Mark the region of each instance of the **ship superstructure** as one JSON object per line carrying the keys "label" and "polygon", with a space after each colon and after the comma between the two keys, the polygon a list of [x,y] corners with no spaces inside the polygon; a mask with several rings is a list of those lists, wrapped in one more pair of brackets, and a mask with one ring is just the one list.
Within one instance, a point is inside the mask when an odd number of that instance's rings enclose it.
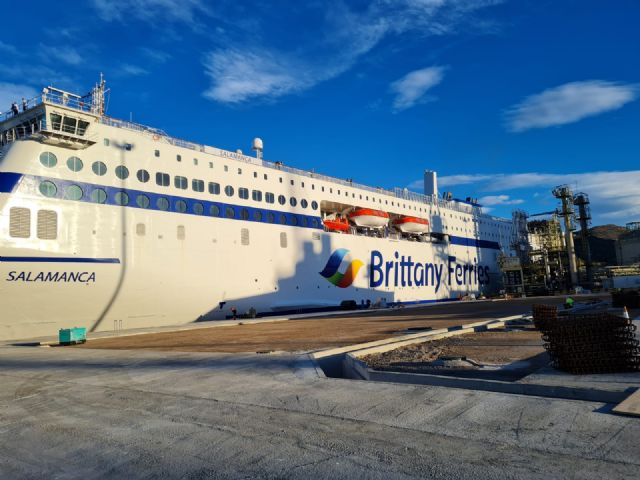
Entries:
{"label": "ship superstructure", "polygon": [[484,214],[476,202],[439,197],[434,172],[425,172],[425,195],[402,189],[385,190],[290,167],[262,159],[262,141],[254,141],[255,157],[173,138],[162,131],[106,116],[103,80],[86,97],[49,87],[21,108],[0,117],[0,339],[54,335],[61,327],[86,326],[92,331],[174,324],[227,317],[232,309],[263,315],[330,308],[346,304],[393,304],[443,301],[496,290],[499,280],[496,257],[512,243],[513,227],[510,221]]}

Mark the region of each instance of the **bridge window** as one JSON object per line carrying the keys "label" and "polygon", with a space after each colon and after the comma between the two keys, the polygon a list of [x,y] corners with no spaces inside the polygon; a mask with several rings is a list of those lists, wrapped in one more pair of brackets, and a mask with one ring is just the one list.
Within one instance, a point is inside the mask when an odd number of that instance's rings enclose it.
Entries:
{"label": "bridge window", "polygon": [[170,182],[170,175],[165,173],[160,172],[156,172],[156,181],[157,185],[162,186],[169,186]]}
{"label": "bridge window", "polygon": [[169,202],[166,198],[162,197],[159,197],[156,202],[156,205],[158,209],[164,211],[168,210],[169,206]]}
{"label": "bridge window", "polygon": [[248,199],[249,195],[248,190],[247,188],[239,188],[238,193],[240,198],[243,199]]}
{"label": "bridge window", "polygon": [[83,194],[83,190],[78,185],[72,184],[67,187],[65,191],[65,198],[71,200],[79,200],[82,198]]}
{"label": "bridge window", "polygon": [[96,189],[91,192],[91,200],[95,203],[103,204],[106,202],[107,196],[105,190],[101,189]]}
{"label": "bridge window", "polygon": [[53,153],[49,152],[42,152],[40,155],[40,161],[42,165],[50,168],[54,167],[57,163],[57,158]]}
{"label": "bridge window", "polygon": [[203,180],[193,179],[192,182],[192,189],[197,192],[203,192],[204,190],[204,182]]}
{"label": "bridge window", "polygon": [[57,188],[55,184],[50,181],[42,181],[39,186],[39,190],[41,194],[47,197],[53,197],[55,196],[57,192]]}
{"label": "bridge window", "polygon": [[234,195],[234,189],[232,186],[228,185],[225,188],[225,194],[230,197]]}
{"label": "bridge window", "polygon": [[82,120],[78,120],[77,135],[82,136],[84,135],[90,123]]}
{"label": "bridge window", "polygon": [[141,169],[137,171],[137,179],[142,183],[146,183],[149,181],[150,177],[149,172],[143,169]]}
{"label": "bridge window", "polygon": [[266,192],[265,195],[265,201],[268,203],[273,204],[275,200],[274,194],[270,192]]}
{"label": "bridge window", "polygon": [[188,182],[186,178],[187,177],[179,176],[175,176],[174,181],[174,186],[179,189],[187,189],[188,187]]}
{"label": "bridge window", "polygon": [[253,190],[252,193],[252,198],[253,200],[258,202],[262,201],[262,192],[258,190]]}
{"label": "bridge window", "polygon": [[115,173],[118,178],[122,180],[124,180],[128,178],[129,174],[128,168],[122,165],[120,165],[115,168]]}
{"label": "bridge window", "polygon": [[105,175],[107,173],[107,169],[106,165],[102,162],[101,161],[97,161],[92,164],[92,170],[96,175],[101,176]]}
{"label": "bridge window", "polygon": [[18,238],[30,238],[30,226],[31,222],[30,209],[19,207],[14,207],[10,209],[10,224],[9,233],[11,237]]}
{"label": "bridge window", "polygon": [[63,118],[62,131],[66,133],[75,134],[76,132],[76,126],[77,122],[76,119],[71,117],[66,116]]}
{"label": "bridge window", "polygon": [[62,121],[62,116],[59,114],[52,113],[50,116],[51,121],[52,129],[60,131],[61,127]]}
{"label": "bridge window", "polygon": [[220,185],[217,183],[213,182],[209,182],[208,185],[208,190],[210,194],[219,195],[220,193]]}

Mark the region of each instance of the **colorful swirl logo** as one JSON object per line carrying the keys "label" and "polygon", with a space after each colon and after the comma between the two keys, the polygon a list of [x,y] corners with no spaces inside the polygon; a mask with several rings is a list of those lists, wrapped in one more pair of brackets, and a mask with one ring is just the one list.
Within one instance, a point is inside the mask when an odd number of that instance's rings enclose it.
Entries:
{"label": "colorful swirl logo", "polygon": [[[332,253],[323,270],[319,273],[331,283],[340,288],[346,288],[352,284],[359,270],[364,264],[363,262],[357,259],[350,261],[349,249],[337,249]],[[339,272],[339,268],[343,263],[347,263],[343,273]]]}

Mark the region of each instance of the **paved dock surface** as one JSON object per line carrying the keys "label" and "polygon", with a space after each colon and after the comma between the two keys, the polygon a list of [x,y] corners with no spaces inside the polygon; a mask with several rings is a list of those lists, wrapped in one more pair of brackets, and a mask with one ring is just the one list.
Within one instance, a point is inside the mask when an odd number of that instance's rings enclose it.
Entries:
{"label": "paved dock surface", "polygon": [[215,322],[202,323],[203,327],[171,332],[153,333],[115,338],[92,340],[85,346],[89,348],[162,350],[169,351],[251,352],[272,351],[296,352],[325,349],[381,340],[400,334],[411,328],[444,328],[520,314],[530,313],[533,303],[561,304],[565,297],[546,297],[518,299],[503,301],[470,301],[368,312],[360,311],[352,313],[275,322],[247,324],[239,326],[216,326]]}
{"label": "paved dock surface", "polygon": [[394,479],[423,478],[461,479],[558,478],[611,479],[640,478],[640,419],[610,414],[611,405],[465,390],[330,379],[320,376],[308,356],[284,353],[271,355],[97,350],[92,349],[1,347],[0,356],[0,478],[113,479],[297,478]]}

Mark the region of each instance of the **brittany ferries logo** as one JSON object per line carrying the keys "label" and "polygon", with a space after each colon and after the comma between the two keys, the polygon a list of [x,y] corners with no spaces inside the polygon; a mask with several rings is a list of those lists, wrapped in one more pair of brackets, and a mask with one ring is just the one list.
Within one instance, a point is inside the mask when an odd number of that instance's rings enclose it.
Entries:
{"label": "brittany ferries logo", "polygon": [[[357,259],[351,260],[350,257],[349,250],[340,248],[333,252],[323,270],[319,273],[331,283],[340,288],[345,288],[350,286],[353,282],[359,270],[364,264],[363,262]],[[345,265],[342,272],[339,271],[341,265]]]}

